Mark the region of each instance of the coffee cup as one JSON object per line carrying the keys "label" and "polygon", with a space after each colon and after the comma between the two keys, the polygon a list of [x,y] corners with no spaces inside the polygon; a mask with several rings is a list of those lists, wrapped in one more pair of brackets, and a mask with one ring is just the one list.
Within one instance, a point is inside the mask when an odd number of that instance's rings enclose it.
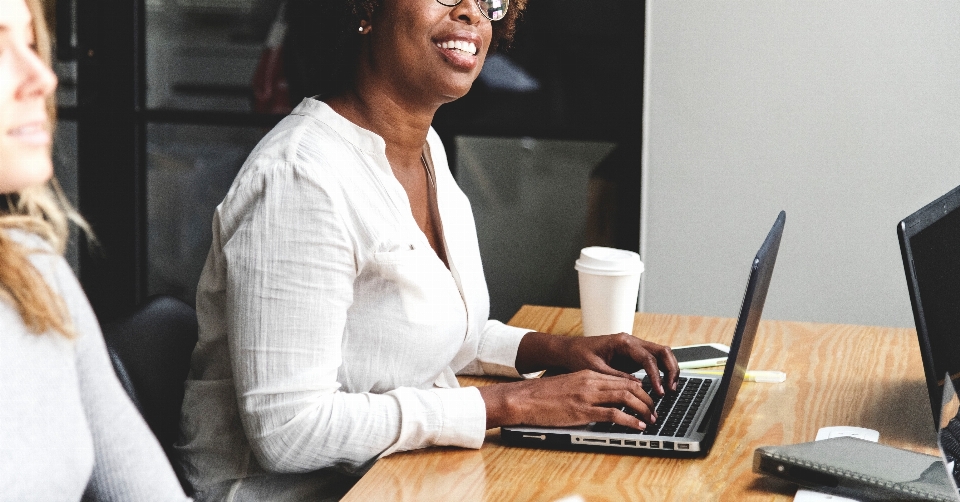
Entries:
{"label": "coffee cup", "polygon": [[632,251],[596,246],[583,248],[575,265],[579,278],[580,298],[583,330],[585,336],[593,336],[620,333],[632,334],[641,274],[645,270],[638,254]]}

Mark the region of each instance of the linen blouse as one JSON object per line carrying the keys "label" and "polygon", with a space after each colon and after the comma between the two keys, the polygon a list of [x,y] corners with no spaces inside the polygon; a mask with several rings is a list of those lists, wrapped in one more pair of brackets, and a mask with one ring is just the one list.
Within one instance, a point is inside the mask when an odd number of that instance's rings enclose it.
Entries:
{"label": "linen blouse", "polygon": [[77,336],[73,340],[52,332],[37,335],[28,330],[16,308],[9,302],[0,300],[0,501],[79,501],[85,493],[93,500],[114,501],[163,501],[188,500],[159,444],[119,383],[109,359],[98,323],[81,288],[65,260],[36,235],[14,230],[0,230],[31,252],[29,258],[53,292],[63,299]]}
{"label": "linen blouse", "polygon": [[250,155],[213,217],[213,242],[198,286],[199,341],[194,351],[181,422],[181,449],[189,475],[195,487],[228,499],[250,481],[280,473],[304,473],[332,467],[360,474],[376,459],[394,452],[441,444],[479,449],[485,435],[485,406],[477,388],[459,388],[455,373],[518,376],[515,366],[518,343],[528,331],[488,319],[489,301],[470,204],[450,174],[442,144],[431,127],[428,137],[449,271],[438,257],[414,219],[405,191],[392,173],[381,137],[350,122],[321,101],[307,98],[266,136]]}

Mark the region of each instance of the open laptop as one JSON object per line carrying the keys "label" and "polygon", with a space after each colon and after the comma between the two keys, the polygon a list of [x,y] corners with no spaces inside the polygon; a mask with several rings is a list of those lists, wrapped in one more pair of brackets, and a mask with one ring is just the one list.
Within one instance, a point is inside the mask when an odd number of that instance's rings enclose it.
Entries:
{"label": "open laptop", "polygon": [[930,402],[935,427],[939,426],[945,374],[949,374],[954,381],[960,378],[960,187],[957,187],[900,222],[897,229],[927,383]]}
{"label": "open laptop", "polygon": [[[720,428],[732,408],[746,371],[758,325],[772,275],[785,223],[785,212],[781,211],[753,261],[739,316],[722,377],[710,376],[694,372],[681,371],[677,393],[660,398],[650,392],[649,381],[645,378],[644,387],[655,401],[658,423],[649,425],[645,432],[607,423],[593,423],[583,427],[567,428],[523,427],[501,427],[501,437],[507,444],[548,448],[606,450],[623,453],[667,453],[683,456],[705,455],[709,450]],[[646,377],[642,371],[635,374],[640,378]]]}

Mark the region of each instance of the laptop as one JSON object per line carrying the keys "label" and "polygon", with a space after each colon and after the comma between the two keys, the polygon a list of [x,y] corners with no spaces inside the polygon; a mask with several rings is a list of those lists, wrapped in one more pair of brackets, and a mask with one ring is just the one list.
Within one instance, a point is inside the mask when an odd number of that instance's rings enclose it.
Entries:
{"label": "laptop", "polygon": [[681,371],[677,392],[661,398],[650,392],[650,384],[643,370],[634,374],[644,380],[644,387],[655,401],[658,423],[649,425],[644,432],[609,423],[592,423],[582,427],[566,428],[524,427],[501,427],[501,436],[506,444],[541,448],[601,450],[620,453],[665,454],[680,456],[701,456],[708,452],[718,432],[733,406],[747,368],[761,314],[771,279],[785,223],[785,212],[781,211],[751,264],[750,273],[726,365],[721,377],[692,372]]}
{"label": "laptop", "polygon": [[948,373],[954,381],[960,378],[960,187],[957,187],[900,222],[897,230],[927,384],[934,426],[939,428],[941,407],[945,377]]}

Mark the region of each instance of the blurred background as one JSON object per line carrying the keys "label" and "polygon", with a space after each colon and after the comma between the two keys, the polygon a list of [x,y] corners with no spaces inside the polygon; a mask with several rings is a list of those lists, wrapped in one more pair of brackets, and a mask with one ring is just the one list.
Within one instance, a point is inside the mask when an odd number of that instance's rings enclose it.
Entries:
{"label": "blurred background", "polygon": [[[950,0],[831,1],[827,0],[725,1],[533,0],[521,21],[513,47],[491,56],[468,96],[441,108],[434,120],[458,183],[473,203],[494,318],[507,320],[523,303],[576,306],[578,294],[573,263],[581,246],[596,244],[640,251],[645,264],[638,307],[645,311],[734,317],[738,307],[749,260],[780,208],[789,213],[784,242],[765,317],[778,319],[910,327],[914,326],[894,229],[897,222],[960,183],[960,3]],[[96,230],[99,247],[76,238],[68,254],[99,317],[110,320],[154,293],[171,293],[191,303],[209,245],[211,216],[252,147],[322,78],[302,37],[318,35],[308,15],[286,22],[285,10],[310,7],[310,0],[46,0],[56,35],[59,119],[54,152],[59,179]]]}
{"label": "blurred background", "polygon": [[[47,0],[48,17],[56,35],[59,118],[55,146],[56,171],[62,185],[94,227],[99,246],[74,238],[68,256],[101,320],[110,320],[154,293],[173,294],[193,305],[198,277],[211,242],[211,216],[251,149],[309,90],[310,62],[296,46],[295,30],[309,29],[309,23],[286,23],[287,0]],[[469,95],[440,109],[433,125],[443,139],[456,178],[473,203],[490,292],[492,316],[506,321],[523,303],[578,306],[574,261],[581,247],[595,243],[639,251],[641,118],[644,29],[644,3],[625,0],[593,0],[585,10],[581,1],[533,1],[521,21],[513,47],[490,57]]]}

